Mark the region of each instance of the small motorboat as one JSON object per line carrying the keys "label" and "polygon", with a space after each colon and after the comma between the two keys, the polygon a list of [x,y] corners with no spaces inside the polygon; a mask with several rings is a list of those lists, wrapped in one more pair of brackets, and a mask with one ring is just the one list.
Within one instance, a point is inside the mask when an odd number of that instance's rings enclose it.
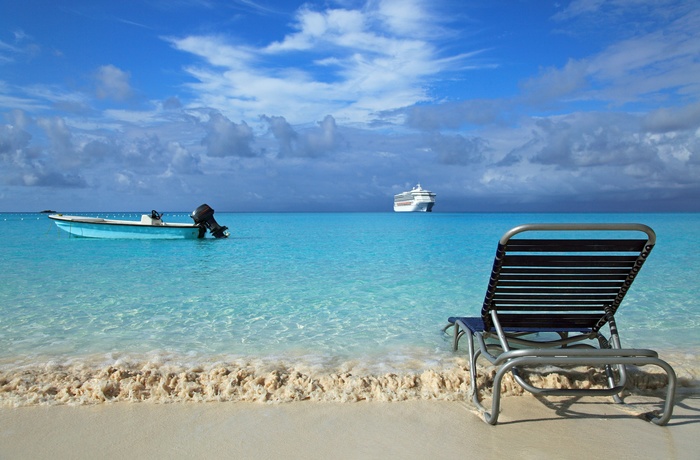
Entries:
{"label": "small motorboat", "polygon": [[90,238],[151,239],[189,239],[204,238],[207,230],[216,238],[225,238],[229,236],[228,228],[217,223],[213,216],[214,210],[205,203],[194,210],[190,216],[195,223],[167,223],[162,221],[162,214],[154,210],[149,215],[143,214],[140,221],[116,220],[96,217],[72,216],[57,214],[47,216],[56,223],[57,227],[74,236]]}

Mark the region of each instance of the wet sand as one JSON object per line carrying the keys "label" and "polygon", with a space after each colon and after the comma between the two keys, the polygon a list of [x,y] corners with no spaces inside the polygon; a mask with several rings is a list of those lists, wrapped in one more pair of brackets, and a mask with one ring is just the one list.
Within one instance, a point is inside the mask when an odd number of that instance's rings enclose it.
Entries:
{"label": "wet sand", "polygon": [[700,394],[689,393],[677,397],[673,418],[667,427],[659,427],[638,418],[638,414],[661,406],[660,398],[629,396],[625,406],[611,404],[609,398],[555,398],[539,399],[531,396],[509,397],[503,399],[499,424],[494,427],[484,423],[468,402],[433,401],[322,403],[308,401],[274,404],[239,402],[194,403],[190,402],[168,404],[120,402],[86,406],[55,405],[51,406],[0,407],[0,459],[32,458],[71,459],[92,458],[278,458],[291,459],[400,458],[404,459],[455,458],[595,458],[599,456],[680,459],[697,458],[697,439],[700,434]]}

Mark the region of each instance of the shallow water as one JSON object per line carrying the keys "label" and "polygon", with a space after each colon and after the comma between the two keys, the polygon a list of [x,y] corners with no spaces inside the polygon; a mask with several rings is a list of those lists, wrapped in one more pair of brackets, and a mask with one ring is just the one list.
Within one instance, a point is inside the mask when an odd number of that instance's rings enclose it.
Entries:
{"label": "shallow water", "polygon": [[[700,282],[700,254],[692,249],[700,238],[700,215],[696,214],[368,214],[216,214],[217,221],[231,229],[231,238],[179,241],[99,240],[68,237],[42,214],[0,214],[0,226],[4,239],[0,252],[0,371],[15,377],[17,371],[73,373],[79,368],[98,374],[115,365],[128,369],[175,366],[170,373],[196,368],[206,374],[224,363],[238,363],[236,369],[249,368],[263,376],[275,369],[313,375],[350,372],[354,375],[418,374],[431,370],[447,376],[464,358],[451,352],[449,339],[440,332],[448,315],[478,315],[498,238],[511,227],[529,222],[641,222],[657,231],[657,245],[617,315],[624,346],[654,348],[675,361],[693,381],[700,344],[700,306],[696,290]],[[165,221],[189,222],[187,213],[165,213]],[[101,213],[101,217],[139,219],[139,214]]]}

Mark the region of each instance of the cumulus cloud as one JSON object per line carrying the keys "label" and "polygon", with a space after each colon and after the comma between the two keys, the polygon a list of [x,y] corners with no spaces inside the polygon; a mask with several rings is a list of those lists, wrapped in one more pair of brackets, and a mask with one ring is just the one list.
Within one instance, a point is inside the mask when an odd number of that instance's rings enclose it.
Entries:
{"label": "cumulus cloud", "polygon": [[30,133],[26,131],[27,126],[29,122],[25,112],[19,110],[15,110],[7,115],[9,123],[0,126],[0,157],[6,162],[14,161],[14,158],[24,152],[26,152],[32,137]]}
{"label": "cumulus cloud", "polygon": [[489,149],[487,140],[477,137],[466,137],[460,134],[452,135],[446,135],[435,133],[430,138],[429,144],[431,149],[437,154],[440,162],[449,165],[474,165],[480,163],[484,158],[484,153]]}
{"label": "cumulus cloud", "polygon": [[530,145],[532,154],[530,162],[556,166],[565,169],[574,169],[601,166],[623,166],[634,164],[654,162],[656,158],[655,152],[645,140],[639,136],[638,125],[639,121],[637,117],[621,114],[591,113],[587,114],[577,114],[560,118],[541,119],[536,122],[537,129],[535,135],[539,142]]}
{"label": "cumulus cloud", "polygon": [[700,102],[695,103],[675,108],[661,108],[653,111],[646,115],[644,119],[644,128],[650,131],[659,133],[676,131],[693,130],[700,129]]}
{"label": "cumulus cloud", "polygon": [[129,83],[130,77],[130,73],[122,70],[113,65],[105,65],[98,68],[95,75],[96,85],[96,93],[98,98],[103,99],[113,99],[117,101],[123,101],[132,97],[133,91]]}
{"label": "cumulus cloud", "polygon": [[182,174],[189,175],[202,173],[199,166],[199,158],[192,153],[177,142],[169,142],[167,146],[167,151],[170,157],[170,164],[166,175]]}
{"label": "cumulus cloud", "polygon": [[287,122],[285,118],[281,116],[268,116],[264,115],[260,118],[268,124],[269,130],[277,141],[278,143],[278,157],[287,157],[294,156],[294,153],[297,149],[298,134],[291,125]]}
{"label": "cumulus cloud", "polygon": [[551,193],[564,200],[574,196],[578,200],[615,200],[622,197],[635,200],[642,198],[655,199],[662,195],[697,193],[700,176],[700,169],[694,161],[693,153],[699,142],[695,133],[661,135],[643,130],[643,116],[620,113],[580,113],[559,117],[541,118],[533,121],[530,136],[522,139],[520,145],[514,148],[498,164],[488,168],[483,180],[486,187],[519,187],[536,197],[545,197]]}
{"label": "cumulus cloud", "polygon": [[319,129],[310,130],[305,137],[305,150],[308,156],[315,157],[331,151],[336,148],[340,141],[336,122],[333,116],[327,115],[322,121],[318,122]]}
{"label": "cumulus cloud", "polygon": [[103,139],[96,139],[85,142],[81,150],[81,158],[88,164],[101,162],[116,158],[119,153],[119,148],[115,141],[111,139],[101,140]]}
{"label": "cumulus cloud", "polygon": [[37,122],[38,126],[42,128],[49,141],[50,148],[52,152],[53,157],[61,162],[61,166],[72,165],[75,151],[72,140],[72,132],[67,126],[64,119],[60,117],[53,117],[49,118],[39,118]]}
{"label": "cumulus cloud", "polygon": [[165,156],[165,149],[159,137],[153,133],[147,133],[147,134],[134,138],[120,148],[120,154],[132,169],[138,170],[142,173],[151,173],[155,172],[155,168],[162,167]]}
{"label": "cumulus cloud", "polygon": [[[62,169],[63,160],[70,157],[73,151],[70,133],[62,119],[57,117],[34,120],[27,116],[23,111],[15,110],[7,116],[9,123],[0,127],[0,160],[3,166],[0,178],[5,184],[28,186],[83,187],[87,185],[83,177],[77,171],[66,171]],[[35,125],[43,129],[49,141],[50,147],[48,151],[32,144],[33,137],[29,132]]]}
{"label": "cumulus cloud", "polygon": [[284,117],[278,116],[261,116],[261,119],[268,124],[269,130],[278,142],[278,157],[307,157],[311,158],[320,156],[335,149],[340,141],[336,121],[331,115],[327,115],[322,121],[318,122],[318,127],[304,130],[302,133],[297,132],[287,121]]}
{"label": "cumulus cloud", "polygon": [[33,171],[22,175],[21,184],[26,186],[33,187],[44,186],[49,187],[72,188],[84,188],[88,185],[84,179],[84,178],[77,174],[71,173],[59,173],[55,171]]}
{"label": "cumulus cloud", "polygon": [[208,122],[203,124],[207,134],[202,141],[202,145],[206,146],[208,155],[214,157],[226,157],[230,156],[241,157],[254,157],[255,153],[252,148],[252,144],[254,137],[252,129],[243,120],[240,124],[236,124],[220,113],[214,112],[210,113]]}

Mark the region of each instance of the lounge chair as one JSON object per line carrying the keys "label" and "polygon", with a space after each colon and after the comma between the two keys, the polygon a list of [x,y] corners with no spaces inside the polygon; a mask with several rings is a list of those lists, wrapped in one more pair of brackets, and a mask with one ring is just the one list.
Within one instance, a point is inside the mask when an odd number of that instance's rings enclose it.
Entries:
{"label": "lounge chair", "polygon": [[[667,393],[662,414],[646,414],[648,419],[658,425],[665,425],[671,417],[677,377],[670,365],[659,358],[654,350],[622,348],[614,316],[624,297],[655,244],[655,234],[651,228],[640,224],[528,224],[511,229],[500,239],[480,317],[450,317],[446,329],[453,328],[453,348],[457,350],[461,337],[467,337],[471,376],[470,391],[472,399],[488,424],[496,425],[499,414],[501,380],[509,372],[524,389],[538,395],[610,395],[619,403],[619,395],[627,383],[626,365],[654,365],[663,369],[668,377]],[[524,377],[522,370],[540,366],[593,366],[605,369],[608,388],[570,389],[536,387]],[[476,386],[478,369],[476,363],[478,356],[486,357],[497,369],[493,382],[493,393],[490,413],[480,402]],[[605,325],[609,332],[608,339],[602,334]],[[475,350],[474,338],[479,346]]]}

